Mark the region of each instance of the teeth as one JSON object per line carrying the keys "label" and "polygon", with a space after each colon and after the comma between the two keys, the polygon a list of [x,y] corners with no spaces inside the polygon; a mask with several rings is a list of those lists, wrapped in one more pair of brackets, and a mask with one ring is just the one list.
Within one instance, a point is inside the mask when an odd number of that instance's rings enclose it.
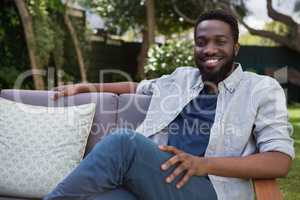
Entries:
{"label": "teeth", "polygon": [[218,62],[218,59],[209,59],[211,60],[206,60],[206,63],[210,64],[214,64]]}

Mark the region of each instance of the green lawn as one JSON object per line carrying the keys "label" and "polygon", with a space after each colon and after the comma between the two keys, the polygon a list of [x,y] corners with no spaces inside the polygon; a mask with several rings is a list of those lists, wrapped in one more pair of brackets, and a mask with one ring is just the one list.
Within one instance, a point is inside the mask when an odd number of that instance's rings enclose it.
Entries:
{"label": "green lawn", "polygon": [[294,145],[296,153],[296,156],[289,174],[286,178],[280,179],[279,180],[280,187],[284,195],[284,199],[287,200],[293,200],[300,199],[300,106],[299,104],[294,106],[289,107],[290,118],[290,122],[293,124],[294,130],[293,137],[295,141]]}

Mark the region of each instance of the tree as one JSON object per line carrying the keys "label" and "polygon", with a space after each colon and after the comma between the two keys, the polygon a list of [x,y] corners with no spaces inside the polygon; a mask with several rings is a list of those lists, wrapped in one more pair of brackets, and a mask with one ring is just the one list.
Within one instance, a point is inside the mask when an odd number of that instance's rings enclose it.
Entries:
{"label": "tree", "polygon": [[[270,39],[279,44],[288,48],[296,51],[300,53],[300,24],[298,23],[290,16],[279,12],[273,8],[273,0],[266,0],[267,4],[267,9],[268,15],[271,19],[284,25],[288,27],[288,31],[284,34],[278,33],[272,30],[259,30],[249,26],[244,20],[244,17],[249,13],[246,8],[244,0],[219,0],[213,1],[191,0],[186,0],[189,1],[194,2],[195,5],[205,2],[207,7],[219,8],[228,10],[228,11],[232,12],[237,16],[239,20],[251,34],[263,37]],[[177,8],[178,0],[172,0],[173,6],[177,14],[184,18],[188,22],[193,24],[196,20],[195,16]],[[300,5],[299,1],[295,1],[295,7],[294,11],[297,12],[300,10]],[[199,14],[203,9],[198,9]],[[195,6],[194,9],[197,9]]]}
{"label": "tree", "polygon": [[267,8],[268,16],[275,21],[285,25],[288,29],[286,33],[283,34],[268,30],[260,30],[250,27],[244,20],[240,18],[240,22],[246,27],[251,34],[261,36],[267,38],[268,38],[279,44],[288,48],[296,51],[300,53],[300,24],[295,21],[292,17],[279,12],[274,9],[272,4],[272,0],[266,0],[267,2]]}
{"label": "tree", "polygon": [[155,16],[155,4],[154,0],[146,0],[146,5],[147,21],[148,33],[148,37],[149,45],[151,45],[155,43],[155,31],[156,27]]}
{"label": "tree", "polygon": [[[19,13],[15,4],[14,1],[0,1],[0,58],[0,88],[11,88],[15,85],[15,81],[19,75],[22,71],[27,70],[30,65],[29,57],[27,51],[27,47],[26,42],[24,38],[24,33],[21,21],[20,20]],[[34,88],[34,84],[32,80],[26,79],[23,83],[21,87],[25,89]]]}
{"label": "tree", "polygon": [[[0,53],[2,57],[1,64],[0,87],[8,88],[13,87],[18,76],[30,67],[33,72],[37,69],[45,71],[50,70],[55,66],[56,77],[55,81],[60,84],[74,80],[74,75],[80,70],[69,69],[69,66],[64,65],[65,60],[71,61],[71,65],[77,65],[76,61],[70,60],[70,57],[77,57],[74,43],[69,30],[65,22],[65,5],[59,0],[20,0],[13,1],[9,0],[1,1],[1,17],[0,40],[1,44]],[[83,24],[81,19],[73,19],[71,15],[67,17],[72,21],[72,26],[76,31],[78,42],[82,48],[82,57],[87,59],[90,48],[86,39],[86,28]],[[30,76],[33,80],[26,78],[20,87],[28,89],[42,89],[47,86],[50,88],[54,87],[55,82],[49,79],[45,83],[42,76],[34,73]],[[73,48],[67,49],[64,47],[69,45]],[[64,71],[62,67],[66,67]],[[41,84],[35,80],[42,82]],[[43,83],[43,87],[39,86]]]}
{"label": "tree", "polygon": [[73,26],[71,21],[68,15],[69,5],[69,0],[67,0],[65,4],[65,10],[64,17],[64,21],[71,36],[75,49],[79,66],[80,69],[80,73],[82,82],[87,82],[86,68],[85,66],[83,54],[81,49],[79,40],[77,36],[76,31]]}
{"label": "tree", "polygon": [[[49,64],[53,62],[57,68],[57,69],[62,67],[64,58],[63,57],[64,34],[65,30],[60,21],[62,21],[60,16],[62,16],[64,10],[62,3],[58,0],[46,1],[48,0],[36,0],[18,1],[14,1],[16,5],[21,3],[26,9],[27,14],[28,18],[25,19],[30,22],[23,28],[25,33],[25,40],[28,41],[27,37],[28,27],[30,35],[35,37],[30,37],[31,42],[27,43],[27,47],[29,43],[31,52],[29,52],[30,58],[31,66],[39,65],[36,69],[48,70]],[[33,73],[33,78],[35,83],[35,76],[40,76]],[[34,62],[32,60],[33,50],[34,52]],[[41,88],[45,88],[45,84],[43,81],[43,87]],[[34,87],[37,89],[41,89],[36,86]],[[52,85],[48,85],[48,87],[53,87]],[[48,84],[52,82],[47,81]]]}
{"label": "tree", "polygon": [[[249,33],[244,35],[243,35],[239,38],[239,42],[242,44],[246,45],[250,45],[269,46],[278,46],[279,44],[272,40],[271,39],[255,35]],[[263,29],[269,31],[271,31],[275,33],[280,35],[284,35],[288,33],[288,28],[286,25],[276,21],[272,21],[266,23]]]}
{"label": "tree", "polygon": [[29,56],[31,65],[33,78],[34,82],[35,88],[39,90],[43,90],[44,88],[44,82],[42,76],[37,73],[40,68],[38,63],[38,59],[36,55],[36,51],[35,38],[33,29],[33,25],[31,16],[28,11],[28,8],[26,4],[23,0],[14,0],[15,3],[17,7],[23,26]]}
{"label": "tree", "polygon": [[143,30],[142,29],[142,34],[143,40],[141,49],[140,53],[138,57],[138,62],[137,73],[140,78],[143,79],[145,75],[144,72],[144,67],[147,61],[147,56],[149,48],[149,47],[155,43],[156,19],[155,21],[155,1],[153,0],[146,0],[146,11],[147,17],[146,15],[147,23],[147,28]]}
{"label": "tree", "polygon": [[84,5],[96,11],[105,21],[108,32],[115,34],[120,34],[120,35],[129,30],[138,30],[142,36],[142,46],[138,60],[139,64],[138,73],[140,79],[143,75],[144,71],[145,58],[147,55],[148,49],[154,39],[154,34],[158,32],[166,35],[184,30],[193,26],[181,19],[179,15],[174,12],[170,1],[148,0],[104,0],[90,1],[78,0]]}
{"label": "tree", "polygon": [[[82,24],[76,23],[79,20],[72,20],[69,15],[71,10],[69,7],[70,0],[67,0],[64,5],[60,0],[54,0],[50,1],[44,0],[27,0],[31,14],[33,17],[33,26],[36,37],[36,45],[38,52],[37,54],[39,58],[41,66],[46,69],[49,65],[55,64],[56,72],[60,72],[63,66],[65,57],[64,53],[66,53],[64,47],[65,43],[69,36],[74,47],[76,58],[78,64],[81,81],[87,82],[86,67],[84,60],[84,54],[86,49],[81,48],[82,43],[85,39],[85,26],[83,31],[78,31],[78,29],[82,29]],[[62,79],[67,78],[57,75],[58,84],[62,83]]]}

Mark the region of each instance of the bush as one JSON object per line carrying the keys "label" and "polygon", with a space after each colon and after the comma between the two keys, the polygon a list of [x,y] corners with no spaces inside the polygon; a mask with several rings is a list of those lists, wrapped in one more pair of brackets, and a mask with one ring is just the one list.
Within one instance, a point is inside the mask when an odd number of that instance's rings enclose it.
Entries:
{"label": "bush", "polygon": [[173,72],[177,67],[184,66],[194,66],[193,51],[193,42],[188,40],[182,40],[178,41],[174,40],[168,40],[165,44],[161,45],[153,45],[149,50],[148,55],[148,59],[147,63],[145,67],[145,71],[147,78],[154,78],[162,76],[164,74],[169,74]]}

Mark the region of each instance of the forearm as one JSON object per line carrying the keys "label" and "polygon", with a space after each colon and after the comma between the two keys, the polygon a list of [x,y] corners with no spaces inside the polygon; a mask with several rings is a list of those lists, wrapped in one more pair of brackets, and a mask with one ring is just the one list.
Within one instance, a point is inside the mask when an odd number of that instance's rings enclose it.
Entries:
{"label": "forearm", "polygon": [[86,83],[76,84],[77,89],[78,93],[95,92],[108,92],[120,94],[125,93],[135,93],[138,83],[132,82],[120,82],[116,83]]}
{"label": "forearm", "polygon": [[290,157],[282,153],[278,152],[267,152],[263,153],[259,153],[252,155],[244,157],[213,157],[203,158],[204,166],[205,170],[208,174],[220,176],[242,178],[274,178],[286,176],[289,170],[291,163]]}

